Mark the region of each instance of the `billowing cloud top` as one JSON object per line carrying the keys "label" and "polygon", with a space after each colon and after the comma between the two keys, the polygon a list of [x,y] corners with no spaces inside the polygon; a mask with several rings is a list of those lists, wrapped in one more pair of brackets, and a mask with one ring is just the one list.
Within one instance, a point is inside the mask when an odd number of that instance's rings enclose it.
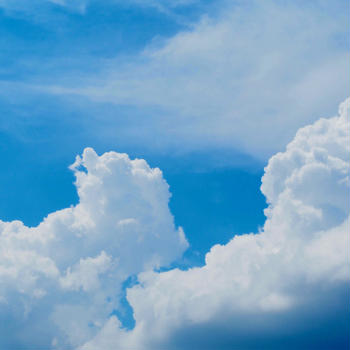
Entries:
{"label": "billowing cloud top", "polygon": [[[197,349],[296,348],[292,338],[304,333],[310,332],[306,346],[324,346],[323,335],[309,336],[330,318],[337,308],[336,301],[340,302],[342,311],[337,315],[340,319],[345,312],[349,321],[349,309],[343,310],[345,300],[339,296],[340,291],[349,290],[349,253],[349,161],[349,115],[350,99],[340,106],[340,116],[329,119],[323,119],[300,130],[285,151],[271,158],[266,168],[262,183],[262,190],[269,204],[266,213],[267,219],[262,232],[234,237],[226,246],[215,245],[207,255],[205,266],[184,271],[177,269],[162,273],[146,272],[139,275],[140,284],[128,290],[128,299],[134,310],[136,326],[132,333],[120,330],[117,319],[111,318],[100,334],[82,349]],[[334,340],[329,329],[327,348],[350,340],[343,333]],[[302,318],[308,319],[309,324],[303,324]],[[285,341],[279,344],[281,336]]]}
{"label": "billowing cloud top", "polygon": [[[265,170],[261,188],[268,201],[265,224],[260,233],[235,236],[227,245],[215,245],[207,255],[205,266],[184,271],[177,269],[159,273],[154,269],[168,264],[181,256],[187,245],[183,231],[174,227],[173,218],[168,208],[169,190],[160,170],[150,168],[144,160],[130,160],[127,155],[112,152],[99,156],[91,149],[87,148],[71,167],[76,176],[76,185],[80,200],[78,205],[50,214],[39,226],[31,228],[18,221],[0,223],[0,319],[9,325],[6,332],[0,332],[0,343],[3,348],[77,348],[86,350],[133,349],[210,349],[295,348],[292,336],[307,334],[305,348],[326,345],[331,349],[349,343],[349,337],[344,329],[350,323],[346,295],[349,290],[349,167],[349,117],[350,99],[341,105],[339,116],[321,120],[300,130],[285,151],[271,158]],[[121,285],[131,275],[138,275],[139,284],[127,289],[127,299],[134,311],[135,328],[127,332],[114,313],[120,307]],[[339,320],[337,330],[329,328],[327,335],[316,333],[332,319]]]}
{"label": "billowing cloud top", "polygon": [[[56,338],[55,345],[78,345],[90,338],[118,306],[121,284],[129,276],[147,270],[166,265],[178,258],[187,247],[187,241],[181,228],[176,230],[174,226],[173,218],[168,208],[169,194],[168,186],[159,169],[151,169],[145,161],[140,159],[130,160],[127,155],[110,152],[99,157],[91,148],[87,148],[71,167],[75,174],[79,200],[79,205],[50,214],[39,226],[31,228],[25,226],[19,221],[0,223],[0,311],[0,318],[15,325],[12,334],[1,332],[0,344],[9,343],[21,348],[41,339],[42,344],[47,344],[49,338]],[[34,329],[45,325],[47,338],[38,335]]]}

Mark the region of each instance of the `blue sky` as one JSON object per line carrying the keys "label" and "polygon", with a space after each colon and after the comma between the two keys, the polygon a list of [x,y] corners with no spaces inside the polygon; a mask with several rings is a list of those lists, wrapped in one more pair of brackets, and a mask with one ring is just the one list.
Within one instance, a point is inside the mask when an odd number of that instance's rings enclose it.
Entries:
{"label": "blue sky", "polygon": [[[1,127],[2,157],[7,161],[7,171],[0,174],[3,186],[1,205],[1,219],[6,220],[18,219],[31,226],[36,225],[49,213],[76,203],[78,199],[73,183],[74,177],[68,167],[85,146],[91,146],[101,153],[110,150],[126,152],[132,157],[146,158],[151,165],[161,168],[170,186],[173,196],[171,206],[178,225],[188,226],[188,234],[202,256],[215,243],[225,243],[232,234],[254,231],[264,222],[263,211],[265,203],[259,189],[264,163],[231,147],[205,149],[183,150],[175,148],[163,149],[163,141],[153,140],[154,145],[139,139],[134,133],[152,135],[154,128],[157,138],[162,126],[148,125],[147,114],[160,112],[145,110],[132,105],[93,102],[78,96],[60,96],[48,94],[41,90],[37,91],[35,85],[50,84],[57,79],[69,80],[81,76],[85,78],[104,68],[103,60],[129,60],[157,40],[161,41],[191,27],[196,20],[207,13],[215,15],[217,7],[207,2],[186,5],[163,10],[150,5],[91,2],[82,13],[78,7],[68,8],[48,3],[36,8],[22,4],[2,8],[1,19],[3,48],[1,56],[3,67],[1,78],[4,87],[1,99]],[[130,132],[117,130],[121,122]],[[147,119],[128,122],[128,118]],[[207,188],[209,195],[201,190]],[[191,188],[191,196],[186,195]]]}
{"label": "blue sky", "polygon": [[[301,128],[337,114],[338,106],[349,96],[349,1],[306,1],[112,0],[33,0],[0,0],[0,155],[3,165],[0,175],[0,219],[5,222],[19,220],[39,234],[43,227],[53,234],[87,224],[79,208],[87,211],[102,238],[96,245],[68,262],[49,248],[36,248],[35,252],[53,261],[59,272],[59,283],[69,296],[51,291],[51,282],[41,282],[34,288],[30,282],[16,290],[4,315],[9,315],[14,328],[8,336],[0,336],[0,343],[10,350],[25,344],[45,349],[50,342],[52,348],[103,349],[108,339],[113,348],[146,343],[152,348],[183,349],[198,345],[208,328],[217,330],[204,337],[215,349],[237,346],[223,320],[235,325],[240,316],[244,320],[239,338],[243,347],[249,348],[249,315],[233,304],[234,312],[225,314],[218,306],[206,319],[188,305],[189,315],[173,309],[174,316],[180,314],[178,323],[164,316],[164,339],[136,325],[153,323],[151,307],[156,286],[169,281],[164,290],[176,294],[171,283],[176,265],[186,270],[200,266],[198,281],[212,278],[200,271],[210,271],[218,244],[229,252],[232,237],[264,232],[277,245],[273,227],[289,232],[292,226],[301,232],[324,232],[334,225],[333,236],[347,216],[347,189],[338,193],[339,177],[347,171],[328,163],[330,180],[317,166],[313,177],[325,191],[322,199],[312,188],[301,161],[291,162],[290,152],[320,152],[342,160],[345,151],[327,141],[339,126],[323,126],[324,138],[319,142],[318,131],[311,131],[307,141],[299,142]],[[349,289],[343,280],[334,287],[323,270],[311,276],[298,278],[295,287],[284,281],[278,293],[261,282],[261,305],[279,304],[283,321],[276,337],[261,325],[250,331],[266,347],[280,349],[286,323],[293,324],[295,334],[288,334],[293,344],[315,344],[317,336],[326,326],[330,331],[330,344],[349,345],[349,338],[343,334],[350,320],[346,309],[338,320],[328,308],[323,309],[314,330],[297,323],[298,316],[315,319],[313,311],[322,301],[341,309]],[[98,304],[98,293],[91,294],[85,284],[78,286],[85,262],[98,266],[122,259],[124,251],[106,249],[115,229],[114,217],[125,211],[130,217],[118,218],[120,225],[130,225],[131,220],[139,221],[144,229],[129,229],[150,241],[144,248],[125,242],[125,253],[140,255],[140,263],[120,263],[121,273],[100,281],[108,306]],[[90,163],[95,156],[85,152],[81,162],[88,175],[86,184],[80,167],[68,168],[87,146],[93,148],[100,157],[96,162],[107,169],[110,165],[102,154],[112,151],[129,154],[130,159],[145,159],[151,168],[160,168],[172,194],[167,208],[168,190],[158,178],[144,186],[147,180],[125,180],[126,169],[109,168],[116,180],[97,188],[105,195],[90,194],[88,183],[96,183]],[[42,302],[25,299],[35,324],[18,332],[22,312],[10,306],[29,288]],[[103,317],[94,310],[70,324],[64,325],[66,305],[83,308],[91,304],[107,312]],[[124,326],[136,323],[135,330],[128,335],[120,332],[112,315],[121,315],[126,306],[128,314]],[[53,223],[46,216],[59,217],[63,208],[69,208],[79,224]],[[38,340],[35,328],[50,314],[53,324],[44,340]],[[304,288],[312,294],[321,285],[320,297],[309,302],[306,309],[290,299],[310,300],[299,291]],[[103,218],[95,218],[90,206],[94,203],[113,203],[101,211]],[[238,274],[255,259],[247,256],[230,269]],[[177,227],[182,227],[189,245],[173,240]],[[144,280],[143,290],[124,284],[131,278]],[[209,288],[208,295],[218,294],[227,303],[225,292]],[[225,286],[229,272],[219,278],[212,284]],[[317,283],[305,286],[299,281],[317,276]],[[166,237],[160,243],[147,236],[154,229],[157,237]],[[89,325],[73,334],[74,325],[85,322]],[[194,300],[198,294],[183,287],[184,293]],[[304,257],[294,256],[292,264],[298,267]],[[186,305],[163,296],[164,303]],[[269,313],[267,324],[274,325],[277,319]],[[124,197],[113,197],[125,185]],[[102,267],[97,267],[97,279],[105,273]],[[156,277],[146,277],[152,269],[158,271]],[[241,255],[232,248],[235,253],[227,266]],[[137,200],[151,189],[145,202]],[[139,166],[123,160],[129,169]],[[219,302],[209,299],[208,308]],[[247,303],[253,306],[257,299],[253,297]],[[257,319],[263,321],[256,305]],[[290,209],[298,201],[300,209]],[[127,211],[134,206],[135,216]],[[321,247],[307,249],[323,252]],[[301,242],[309,242],[306,233]],[[266,282],[273,275],[266,272]],[[293,177],[300,170],[299,180]],[[75,287],[81,294],[74,296]]]}
{"label": "blue sky", "polygon": [[[198,22],[208,18],[214,22],[219,20],[226,8],[236,8],[247,17],[256,10],[256,21],[265,22],[264,11],[259,13],[255,2],[232,2],[186,1],[177,3],[165,2],[89,2],[79,1],[67,6],[43,1],[34,2],[30,5],[25,2],[4,2],[1,6],[2,49],[1,54],[1,126],[2,158],[7,160],[8,171],[1,173],[3,188],[12,190],[3,192],[1,217],[7,220],[20,219],[30,225],[37,224],[48,213],[77,202],[72,176],[67,167],[84,147],[90,146],[101,152],[115,150],[146,159],[153,165],[161,168],[170,184],[174,199],[174,216],[182,215],[180,207],[176,205],[183,196],[173,184],[193,182],[193,175],[204,185],[206,177],[225,182],[225,176],[234,177],[236,196],[219,195],[223,207],[235,209],[241,205],[242,198],[252,204],[251,217],[243,222],[231,223],[238,233],[252,231],[263,223],[262,211],[265,206],[258,189],[263,169],[268,155],[282,149],[291,138],[296,128],[304,125],[310,118],[293,123],[294,116],[284,118],[293,120],[291,125],[281,117],[284,135],[272,135],[275,140],[262,155],[259,151],[268,140],[259,141],[252,151],[240,142],[234,132],[223,133],[221,129],[236,123],[214,113],[197,119],[196,114],[201,113],[202,101],[194,102],[193,116],[188,117],[180,110],[174,110],[172,100],[163,106],[157,100],[140,104],[135,96],[128,102],[98,100],[74,93],[60,94],[50,93],[50,87],[60,85],[62,89],[76,85],[93,83],[105,79],[104,70],[128,64],[136,70],[143,68],[139,60],[144,50],[156,50],[177,35],[193,31]],[[346,1],[337,1],[329,7],[326,2],[283,4],[277,5],[285,16],[288,9],[299,19],[314,11],[312,21],[328,24],[324,31],[330,36],[328,47],[322,43],[323,37],[311,31],[310,37],[316,37],[313,46],[306,42],[308,56],[299,58],[299,62],[293,62],[294,69],[308,63],[303,61],[313,60],[313,50],[324,55],[318,61],[337,60],[340,55],[347,55]],[[346,91],[339,89],[339,93],[326,100],[327,107],[318,113],[318,105],[311,113],[311,119],[331,115],[340,101],[346,97]],[[164,61],[165,76],[170,75],[166,83],[181,88],[181,83],[172,80],[170,64]],[[271,35],[265,40],[274,42],[267,54],[284,45]],[[277,108],[272,100],[260,113],[267,114]],[[252,183],[247,190],[242,175],[245,171]],[[248,87],[259,95],[259,82]],[[221,48],[217,55],[227,61],[227,53]],[[211,101],[220,110],[221,99]],[[200,229],[194,229],[187,234],[200,235]],[[179,96],[180,102],[187,105],[186,96]],[[180,135],[172,121],[182,126]],[[205,53],[192,61],[206,60]],[[250,198],[236,191],[249,191]],[[193,204],[202,201],[200,192]],[[214,131],[211,135],[211,120],[215,121]],[[216,211],[214,200],[208,210]],[[226,221],[233,216],[228,208]],[[288,88],[288,81],[280,83],[282,87]],[[159,72],[150,72],[157,80]],[[235,95],[221,97],[229,101]],[[316,98],[318,103],[323,97],[321,93]],[[270,75],[261,82],[268,83]],[[260,126],[246,126],[253,130]],[[258,43],[249,38],[254,46]],[[298,48],[301,54],[305,48]],[[247,135],[247,139],[257,137]],[[265,11],[270,11],[270,4]]]}

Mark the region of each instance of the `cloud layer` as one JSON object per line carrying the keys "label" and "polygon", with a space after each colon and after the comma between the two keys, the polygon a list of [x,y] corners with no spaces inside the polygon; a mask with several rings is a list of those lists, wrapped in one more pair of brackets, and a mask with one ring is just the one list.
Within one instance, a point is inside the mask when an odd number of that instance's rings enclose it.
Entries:
{"label": "cloud layer", "polygon": [[[350,313],[348,305],[349,287],[349,211],[350,99],[340,106],[339,116],[321,120],[299,130],[285,151],[274,155],[266,166],[261,188],[267,200],[266,221],[261,232],[235,236],[228,244],[213,246],[207,255],[205,266],[186,270],[172,269],[166,272],[156,272],[159,267],[168,265],[181,256],[188,245],[183,231],[174,227],[173,218],[168,208],[169,190],[160,170],[150,168],[143,159],[130,160],[127,155],[111,152],[98,156],[93,149],[87,148],[71,167],[75,174],[79,201],[78,205],[50,214],[38,227],[27,227],[19,221],[0,223],[0,345],[5,349],[37,348],[100,350],[125,349],[246,349],[345,348],[350,342],[347,331]],[[136,276],[139,283],[127,289],[127,300],[132,308],[136,326],[127,331],[117,316],[122,309],[122,285],[131,276]]]}
{"label": "cloud layer", "polygon": [[[236,236],[226,245],[215,245],[207,255],[205,266],[184,271],[176,269],[161,273],[148,271],[138,275],[140,284],[129,289],[126,297],[133,308],[137,327],[127,332],[120,329],[118,321],[112,317],[95,339],[81,348],[85,350],[98,349],[226,349],[346,348],[349,344],[348,330],[350,311],[348,306],[350,258],[348,252],[349,242],[349,189],[350,121],[349,100],[340,106],[340,116],[329,119],[321,119],[314,124],[300,129],[285,151],[272,157],[266,168],[262,183],[262,190],[269,204],[266,213],[267,219],[261,233]],[[327,327],[327,336],[319,333]]]}
{"label": "cloud layer", "polygon": [[[154,135],[157,134],[157,143],[164,147],[176,147],[186,150],[221,148],[235,149],[266,161],[273,154],[291,140],[297,129],[331,113],[340,101],[344,100],[349,89],[348,78],[348,45],[345,40],[347,33],[346,19],[343,15],[348,9],[344,2],[334,2],[314,1],[309,3],[290,1],[279,2],[269,1],[250,1],[233,3],[222,2],[214,15],[202,15],[201,20],[170,38],[156,38],[140,54],[124,59],[120,57],[103,61],[99,73],[83,82],[82,77],[66,79],[64,85],[57,82],[50,87],[45,86],[45,91],[60,94],[76,94],[86,97],[95,102],[130,106],[143,112],[138,122],[132,117],[128,117],[128,125],[135,123],[144,123],[143,133],[137,138],[147,146],[154,144]],[[152,133],[147,132],[150,124]]]}
{"label": "cloud layer", "polygon": [[[31,137],[31,129],[39,124],[49,128],[54,124],[67,126],[78,125],[80,145],[90,144],[96,147],[125,149],[130,153],[136,150],[152,156],[167,153],[218,153],[222,151],[248,155],[264,163],[292,139],[297,129],[333,112],[340,101],[345,99],[349,90],[349,65],[348,20],[349,2],[344,0],[330,2],[321,0],[303,1],[230,1],[222,0],[214,2],[200,1],[129,0],[81,1],[16,0],[12,1],[0,0],[0,5],[7,14],[21,17],[19,24],[34,31],[29,41],[11,27],[4,27],[6,52],[13,53],[11,57],[4,58],[7,64],[1,85],[5,115],[11,112],[13,123],[5,120],[3,130],[16,136],[22,130]],[[37,105],[38,100],[42,101],[34,119],[27,112]],[[66,10],[77,11],[87,5],[79,15]],[[147,21],[154,23],[144,30]],[[72,124],[71,114],[77,115]]]}

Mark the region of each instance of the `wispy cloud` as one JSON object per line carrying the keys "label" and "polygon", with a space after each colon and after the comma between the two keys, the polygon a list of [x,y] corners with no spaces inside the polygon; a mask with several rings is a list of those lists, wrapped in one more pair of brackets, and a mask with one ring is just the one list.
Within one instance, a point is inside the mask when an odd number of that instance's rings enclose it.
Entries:
{"label": "wispy cloud", "polygon": [[[64,120],[66,111],[78,100],[82,124],[86,120],[85,115],[94,114],[95,125],[90,127],[100,129],[99,136],[118,140],[132,129],[134,133],[141,125],[144,130],[135,137],[128,139],[128,146],[138,145],[158,153],[160,148],[178,152],[203,151],[223,149],[245,153],[264,161],[275,152],[282,149],[299,127],[315,120],[324,115],[330,115],[340,101],[345,98],[349,89],[348,74],[349,47],[346,39],[348,2],[331,2],[315,1],[308,3],[287,1],[282,3],[250,1],[233,3],[220,2],[211,15],[202,14],[201,20],[195,22],[173,35],[159,35],[130,52],[110,50],[105,54],[94,56],[94,44],[82,51],[74,51],[78,40],[67,44],[67,52],[61,50],[59,55],[52,54],[48,60],[44,54],[22,59],[12,68],[22,72],[20,85],[27,84],[28,89],[17,99],[22,99],[25,94],[42,96],[43,101],[48,95],[60,97],[62,111],[60,118]],[[125,118],[120,115],[120,108],[132,110]],[[10,84],[16,84],[16,73]],[[69,36],[80,34],[68,31]]]}
{"label": "wispy cloud", "polygon": [[96,102],[133,106],[138,109],[155,108],[160,110],[149,119],[150,126],[156,129],[161,123],[164,137],[159,136],[164,144],[176,137],[178,147],[184,148],[221,146],[238,149],[264,159],[283,146],[292,136],[299,127],[317,119],[325,113],[331,113],[339,102],[345,98],[348,90],[348,45],[346,41],[347,28],[345,14],[336,6],[348,8],[340,3],[336,5],[319,1],[306,4],[291,2],[278,3],[265,1],[225,6],[215,18],[205,16],[189,30],[181,32],[169,39],[156,41],[139,55],[125,59],[106,60],[100,68],[100,73],[85,80],[78,81],[73,78],[63,85],[59,83],[47,88],[54,94],[78,94],[89,98]]}

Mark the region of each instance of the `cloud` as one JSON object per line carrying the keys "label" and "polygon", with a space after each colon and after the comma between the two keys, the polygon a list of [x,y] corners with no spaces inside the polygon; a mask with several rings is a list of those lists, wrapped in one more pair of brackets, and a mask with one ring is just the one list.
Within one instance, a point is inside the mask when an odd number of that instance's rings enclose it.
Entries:
{"label": "cloud", "polygon": [[339,349],[348,347],[350,340],[348,333],[350,311],[348,306],[349,282],[349,204],[350,98],[340,106],[339,116],[328,119],[321,119],[309,126],[300,129],[285,151],[277,154],[271,158],[265,170],[261,188],[269,205],[265,212],[267,219],[261,232],[234,237],[227,245],[215,245],[206,256],[205,266],[184,271],[175,269],[162,273],[147,271],[138,275],[139,284],[128,289],[127,298],[133,309],[136,326],[132,331],[123,331],[115,317],[111,317],[96,337],[79,349],[198,349],[291,349],[300,348]]}
{"label": "cloud", "polygon": [[[220,1],[210,5],[206,2],[200,2],[187,12],[184,8],[175,11],[187,23],[174,26],[173,17],[155,16],[156,25],[136,43],[134,39],[125,47],[117,37],[128,38],[128,30],[139,30],[138,14],[145,14],[144,10],[136,7],[157,4],[168,9],[172,6],[169,1],[100,2],[86,8],[86,16],[65,16],[60,5],[50,5],[57,10],[45,21],[58,24],[50,27],[55,49],[47,58],[46,47],[39,45],[34,58],[31,54],[14,63],[11,75],[22,81],[3,81],[5,102],[12,98],[23,109],[23,102],[30,107],[38,99],[45,105],[59,104],[59,117],[50,115],[50,122],[71,124],[71,112],[84,116],[75,119],[75,123],[83,128],[99,130],[83,144],[116,145],[131,152],[135,149],[147,150],[148,154],[173,153],[217,153],[224,151],[231,153],[246,154],[264,163],[292,139],[297,129],[333,112],[340,101],[344,100],[349,90],[349,45],[347,39],[347,16],[349,3],[345,1],[328,2],[321,0],[307,2],[287,0],[282,2],[270,1]],[[127,24],[122,21],[116,26],[113,17],[125,14],[125,7],[134,6]],[[27,112],[13,109],[11,104],[10,109],[18,124]],[[106,23],[101,16],[108,8],[113,14]],[[34,123],[29,117],[21,129],[25,130]],[[47,120],[46,112],[43,116],[35,119]],[[63,24],[67,30],[58,33]],[[91,23],[101,23],[96,29]]]}
{"label": "cloud", "polygon": [[27,227],[20,221],[6,222],[0,221],[0,342],[1,348],[14,349],[33,347],[48,349],[53,341],[57,348],[77,346],[89,340],[103,325],[110,314],[119,310],[122,284],[128,277],[143,271],[165,266],[180,257],[188,245],[182,229],[175,229],[173,218],[168,208],[169,194],[168,186],[159,169],[151,169],[143,159],[130,160],[127,155],[111,152],[98,156],[93,149],[87,148],[71,167],[76,177],[76,185],[79,197],[79,204],[50,214],[36,227]]}
{"label": "cloud", "polygon": [[[348,3],[316,1],[307,4],[293,1],[276,2],[270,1],[231,2],[220,2],[220,10],[213,11],[212,15],[203,15],[201,20],[170,38],[156,38],[138,55],[105,60],[99,66],[99,72],[91,75],[85,80],[79,75],[76,80],[72,75],[61,84],[57,81],[43,89],[55,94],[80,95],[98,103],[132,106],[143,118],[127,117],[127,127],[141,121],[147,125],[139,139],[148,145],[154,144],[154,133],[161,148],[170,147],[187,151],[218,148],[239,150],[266,161],[269,157],[291,140],[297,129],[331,113],[340,101],[344,100],[349,89],[348,78],[348,44],[346,40]],[[114,125],[112,116],[109,124]]]}
{"label": "cloud", "polygon": [[[349,287],[349,197],[349,117],[350,99],[340,106],[339,116],[321,120],[299,130],[285,151],[274,155],[266,166],[261,188],[267,200],[266,221],[261,232],[235,236],[227,245],[214,245],[206,256],[205,266],[186,270],[172,269],[166,272],[157,272],[161,266],[167,266],[180,257],[188,245],[182,229],[176,229],[168,207],[169,189],[159,169],[152,169],[141,159],[130,160],[127,155],[111,152],[98,156],[93,149],[87,147],[70,168],[75,172],[79,201],[78,205],[50,214],[36,227],[27,227],[21,221],[0,222],[0,346],[6,350],[33,347],[37,349],[62,349],[73,348],[86,350],[133,349],[245,349],[346,348],[350,343],[348,332],[350,311],[348,307]],[[127,290],[127,299],[133,311],[136,327],[126,331],[118,317],[123,307],[123,283],[136,274],[138,283]]]}

